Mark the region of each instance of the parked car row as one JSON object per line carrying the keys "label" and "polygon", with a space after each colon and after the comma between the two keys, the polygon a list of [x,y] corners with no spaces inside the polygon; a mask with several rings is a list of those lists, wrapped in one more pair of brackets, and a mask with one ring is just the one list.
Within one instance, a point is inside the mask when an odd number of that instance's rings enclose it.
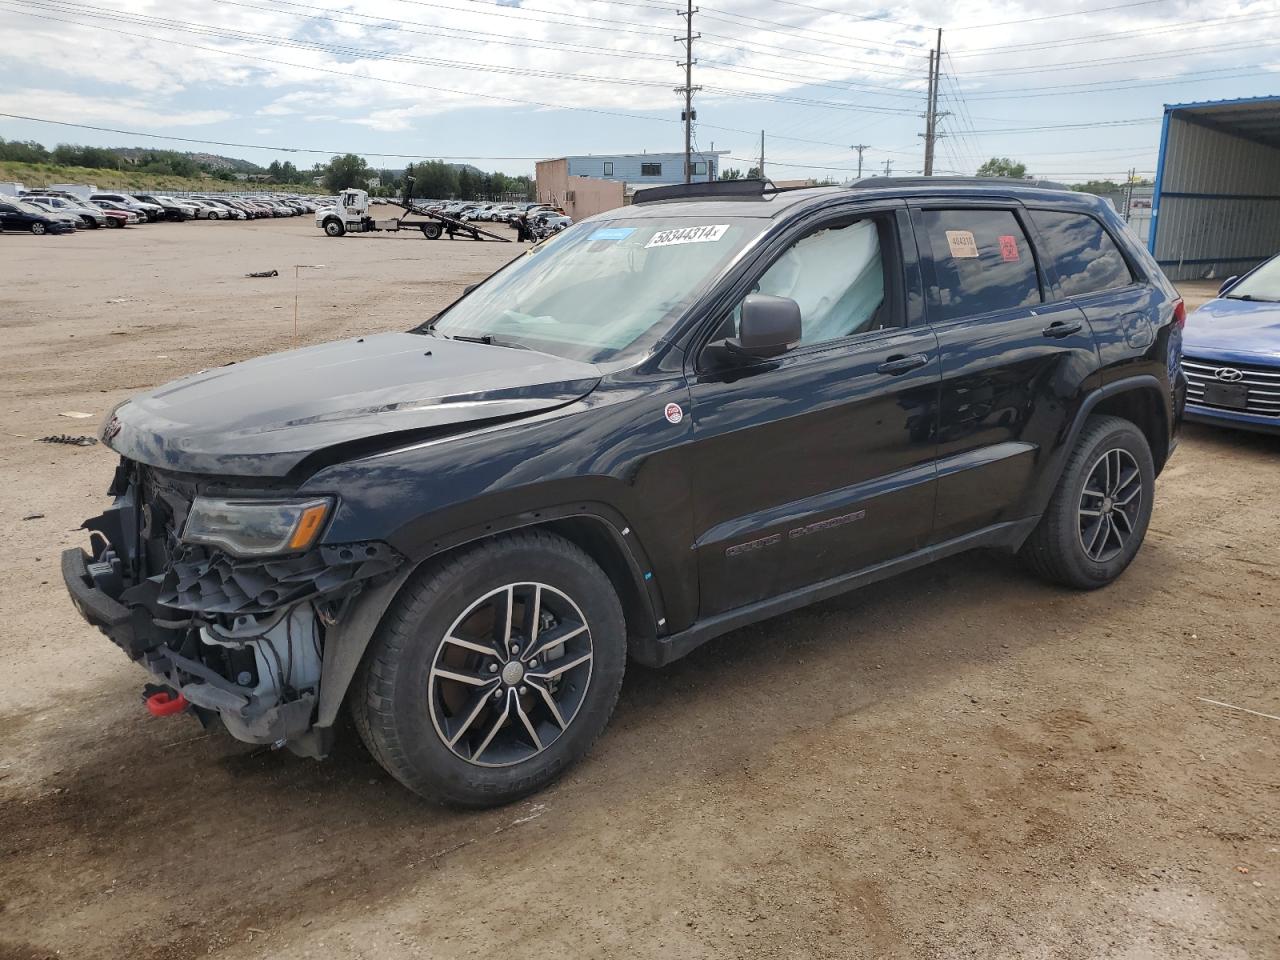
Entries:
{"label": "parked car row", "polygon": [[161,221],[181,222],[191,220],[243,220],[297,216],[312,213],[325,202],[319,198],[254,195],[243,196],[214,194],[175,197],[167,194],[99,192],[88,189],[67,188],[24,191],[21,196],[0,196],[0,230],[26,232],[38,235],[68,233],[79,229],[116,228]]}

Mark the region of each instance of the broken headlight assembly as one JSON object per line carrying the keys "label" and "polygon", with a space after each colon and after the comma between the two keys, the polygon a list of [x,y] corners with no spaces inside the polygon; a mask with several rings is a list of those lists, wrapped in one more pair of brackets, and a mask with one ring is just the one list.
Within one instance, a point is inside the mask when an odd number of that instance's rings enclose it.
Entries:
{"label": "broken headlight assembly", "polygon": [[277,499],[218,498],[197,496],[192,503],[181,536],[182,542],[219,548],[236,557],[261,557],[305,551],[315,543],[332,511],[333,503],[331,498]]}

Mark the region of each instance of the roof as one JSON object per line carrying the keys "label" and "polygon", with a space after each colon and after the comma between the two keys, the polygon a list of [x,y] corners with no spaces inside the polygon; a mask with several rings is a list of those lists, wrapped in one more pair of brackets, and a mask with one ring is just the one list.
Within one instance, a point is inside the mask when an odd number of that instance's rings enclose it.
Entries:
{"label": "roof", "polygon": [[[597,215],[602,218],[624,216],[631,218],[671,216],[676,204],[682,216],[727,216],[772,218],[805,205],[816,205],[837,196],[859,199],[933,197],[1016,197],[1025,201],[1046,201],[1060,203],[1065,200],[1076,200],[1081,207],[1090,205],[1096,198],[1057,187],[1052,188],[1010,179],[933,177],[894,178],[874,177],[857,181],[849,186],[825,186],[783,190],[751,195],[730,193],[756,181],[720,181],[708,188],[718,186],[726,191],[722,196],[703,194],[686,198],[657,199],[645,201],[642,190],[638,196],[639,202],[632,206]],[[659,197],[658,191],[672,188],[650,188]]]}
{"label": "roof", "polygon": [[1280,95],[1213,101],[1204,101],[1179,104],[1166,104],[1165,109],[1166,115],[1174,116],[1272,147],[1280,147]]}
{"label": "roof", "polygon": [[[557,160],[605,160],[613,158],[638,158],[643,159],[666,158],[684,158],[684,150],[626,153],[606,153],[579,155],[568,155],[556,157],[550,157],[538,162],[553,162]],[[696,156],[721,156],[729,154],[729,150],[702,150],[696,149],[691,152]]]}

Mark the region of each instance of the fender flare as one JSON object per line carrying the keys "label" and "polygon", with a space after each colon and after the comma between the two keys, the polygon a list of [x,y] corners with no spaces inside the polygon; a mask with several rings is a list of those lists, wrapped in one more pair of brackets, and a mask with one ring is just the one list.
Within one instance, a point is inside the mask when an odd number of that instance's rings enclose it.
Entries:
{"label": "fender flare", "polygon": [[652,577],[644,574],[652,568],[632,528],[616,510],[604,503],[583,502],[533,510],[457,530],[433,539],[429,552],[410,560],[384,580],[356,595],[346,613],[326,631],[315,728],[330,728],[335,723],[348,690],[371,639],[404,584],[421,569],[446,552],[516,530],[582,520],[597,524],[601,534],[610,538],[624,561],[641,608],[639,625],[627,620],[632,632],[639,628],[635,641],[643,645],[655,634],[662,617],[661,598]]}
{"label": "fender flare", "polygon": [[1034,515],[1039,516],[1045,511],[1059,482],[1067,460],[1087,420],[1102,401],[1124,393],[1142,391],[1154,393],[1162,422],[1161,426],[1167,436],[1169,428],[1169,414],[1165,403],[1162,384],[1154,375],[1144,374],[1122,378],[1105,385],[1085,397],[1063,440],[1052,453],[1050,462],[1042,473],[1032,501]]}

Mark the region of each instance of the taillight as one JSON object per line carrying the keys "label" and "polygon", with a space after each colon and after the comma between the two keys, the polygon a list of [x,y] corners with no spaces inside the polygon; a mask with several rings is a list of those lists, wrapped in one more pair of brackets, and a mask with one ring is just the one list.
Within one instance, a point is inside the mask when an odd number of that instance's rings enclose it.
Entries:
{"label": "taillight", "polygon": [[1181,330],[1185,327],[1186,319],[1186,313],[1185,304],[1182,298],[1178,298],[1174,303],[1173,324],[1176,329]]}

